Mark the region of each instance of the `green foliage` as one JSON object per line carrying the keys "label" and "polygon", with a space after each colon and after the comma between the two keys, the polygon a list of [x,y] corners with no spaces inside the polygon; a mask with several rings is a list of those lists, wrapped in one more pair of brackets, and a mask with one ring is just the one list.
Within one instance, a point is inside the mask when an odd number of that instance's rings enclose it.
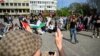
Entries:
{"label": "green foliage", "polygon": [[66,8],[61,8],[61,9],[56,11],[57,16],[69,16],[70,14],[69,8],[65,7]]}
{"label": "green foliage", "polygon": [[65,7],[58,10],[56,12],[58,16],[68,16],[72,14],[82,15],[86,15],[95,14],[97,10],[94,8],[92,8],[88,5],[90,4],[84,3],[72,3],[72,5],[71,3],[69,7]]}
{"label": "green foliage", "polygon": [[92,14],[96,13],[96,10],[92,10],[89,5],[90,4],[84,3],[72,3],[69,7],[70,10],[75,13],[82,15],[90,15],[92,12]]}

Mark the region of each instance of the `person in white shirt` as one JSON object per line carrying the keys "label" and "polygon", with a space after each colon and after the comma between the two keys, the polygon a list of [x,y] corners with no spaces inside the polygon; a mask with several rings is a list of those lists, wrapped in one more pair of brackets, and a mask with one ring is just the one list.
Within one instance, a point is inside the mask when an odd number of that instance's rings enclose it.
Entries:
{"label": "person in white shirt", "polygon": [[[37,24],[28,24],[31,26],[35,26],[39,27],[42,22],[42,18],[39,16],[38,15],[38,19],[36,23]],[[37,28],[36,30],[38,33],[39,34],[44,34],[46,32],[42,31],[42,29],[41,28]]]}
{"label": "person in white shirt", "polygon": [[54,31],[55,26],[52,21],[49,23],[48,30],[49,33],[55,32]]}
{"label": "person in white shirt", "polygon": [[52,18],[50,17],[46,17],[47,18],[46,27],[47,25],[47,29]]}
{"label": "person in white shirt", "polygon": [[59,21],[60,27],[60,29],[63,29],[64,24],[64,20],[63,17],[60,17]]}

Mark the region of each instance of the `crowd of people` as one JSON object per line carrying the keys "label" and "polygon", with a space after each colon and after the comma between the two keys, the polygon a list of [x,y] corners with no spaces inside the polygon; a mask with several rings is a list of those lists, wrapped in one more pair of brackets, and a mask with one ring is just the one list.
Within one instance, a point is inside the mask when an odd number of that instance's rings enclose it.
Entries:
{"label": "crowd of people", "polygon": [[[43,15],[39,14],[40,15],[28,16],[23,16],[21,15],[17,17],[19,21],[18,20],[19,24],[15,23],[15,24],[13,23],[14,17],[12,16],[6,16],[2,19],[4,19],[4,23],[1,23],[0,21],[0,37],[4,37],[6,35],[5,33],[12,31],[21,30],[30,31],[28,32],[39,34],[41,35],[47,32],[52,33],[52,32],[56,32],[56,37],[58,37],[59,37],[59,36],[58,36],[59,32],[57,34],[57,31],[63,30],[61,31],[69,30],[70,34],[70,41],[75,44],[79,42],[77,38],[77,32],[84,31],[89,31],[93,33],[91,37],[92,38],[96,38],[94,37],[99,38],[100,38],[99,35],[100,37],[100,16],[99,14],[89,15],[83,16],[71,15],[66,17],[62,16],[58,17],[54,17],[51,15],[44,17]],[[58,48],[59,49],[61,48],[59,47],[60,45],[63,46],[61,45],[63,44],[59,43],[56,40],[56,44]],[[60,42],[62,42],[62,36],[60,31],[60,34]],[[60,54],[63,55],[61,51],[59,50]],[[58,45],[57,45],[57,43],[60,44]]]}
{"label": "crowd of people", "polygon": [[[4,19],[5,24],[3,25],[4,24],[0,23],[1,24],[4,26],[0,28],[4,30],[5,31],[0,30],[3,32],[7,32],[11,30],[24,29],[24,31],[27,27],[26,28],[27,24],[29,26],[28,28],[29,30],[29,28],[32,29],[32,32],[34,32],[38,34],[43,34],[47,32],[51,33],[56,31],[56,29],[57,27],[61,29],[62,30],[70,30],[70,36],[72,40],[74,36],[75,42],[78,42],[76,35],[77,35],[77,32],[84,31],[89,31],[93,32],[93,34],[92,38],[96,37],[99,38],[99,36],[100,32],[99,34],[100,29],[99,31],[100,25],[100,15],[98,14],[91,15],[81,16],[72,15],[64,17],[65,16],[55,17],[54,17],[51,15],[44,17],[43,15],[39,14],[40,15],[28,16],[21,16],[23,15],[18,16],[19,22],[19,24],[15,23],[17,24],[13,24],[13,21],[14,17],[12,16],[5,16]],[[5,25],[5,29],[4,27]]]}
{"label": "crowd of people", "polygon": [[[1,24],[0,27],[5,27],[1,29],[3,30],[2,31],[5,36],[3,36],[0,40],[0,56],[39,56],[43,55],[40,50],[40,48],[42,44],[41,38],[40,38],[38,34],[44,34],[41,32],[43,32],[49,31],[50,33],[55,30],[53,29],[55,26],[52,27],[52,25],[53,25],[51,21],[46,21],[48,22],[43,21],[43,19],[40,15],[38,16],[34,16],[33,18],[29,19],[31,17],[26,16],[28,17],[19,16],[19,20],[20,26],[17,24],[9,23],[11,21],[3,21],[6,23],[2,24],[4,23],[0,23]],[[57,55],[62,56],[66,56],[66,53],[65,55],[64,50],[62,46],[62,38],[63,36],[60,29],[57,27],[55,31],[55,42],[57,43],[55,43],[57,47],[58,51],[57,53],[55,52],[47,52],[49,53],[45,56],[59,56]],[[47,17],[50,18],[47,20],[51,20],[51,17]],[[33,33],[33,31],[34,30],[37,32]],[[34,33],[39,32],[36,34]],[[6,28],[6,32],[5,30]],[[5,26],[2,26],[3,25]],[[19,36],[16,36],[17,35]]]}

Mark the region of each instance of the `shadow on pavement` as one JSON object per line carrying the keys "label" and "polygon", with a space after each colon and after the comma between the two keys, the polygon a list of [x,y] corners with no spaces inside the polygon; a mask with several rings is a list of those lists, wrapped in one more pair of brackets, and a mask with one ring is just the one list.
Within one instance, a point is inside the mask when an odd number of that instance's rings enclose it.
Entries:
{"label": "shadow on pavement", "polygon": [[71,43],[71,40],[66,38],[62,38],[65,40]]}
{"label": "shadow on pavement", "polygon": [[80,33],[76,33],[79,35],[85,36],[86,37],[90,37],[91,39],[91,36],[86,34]]}

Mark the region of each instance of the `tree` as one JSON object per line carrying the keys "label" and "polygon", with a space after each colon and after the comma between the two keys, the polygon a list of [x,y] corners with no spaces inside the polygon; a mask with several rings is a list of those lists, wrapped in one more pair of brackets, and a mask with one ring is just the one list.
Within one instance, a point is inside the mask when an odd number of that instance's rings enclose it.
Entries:
{"label": "tree", "polygon": [[[90,15],[91,14],[91,11],[93,11],[90,6],[88,5],[90,4],[84,3],[72,3],[69,7],[70,10],[74,13],[84,15]],[[95,12],[92,12],[92,13],[93,14]],[[95,9],[95,11],[96,11],[96,10]]]}
{"label": "tree", "polygon": [[56,11],[56,14],[59,16],[69,16],[71,14],[69,10],[69,8],[65,7],[66,8],[62,8]]}

